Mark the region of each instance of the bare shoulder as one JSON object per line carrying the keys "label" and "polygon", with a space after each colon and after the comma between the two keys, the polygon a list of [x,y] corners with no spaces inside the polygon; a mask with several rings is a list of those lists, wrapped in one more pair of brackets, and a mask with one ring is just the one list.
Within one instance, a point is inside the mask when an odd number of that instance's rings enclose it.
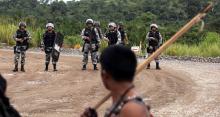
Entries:
{"label": "bare shoulder", "polygon": [[146,107],[145,105],[134,102],[128,102],[122,109],[120,115],[120,117],[147,117],[147,116],[149,112],[148,112]]}

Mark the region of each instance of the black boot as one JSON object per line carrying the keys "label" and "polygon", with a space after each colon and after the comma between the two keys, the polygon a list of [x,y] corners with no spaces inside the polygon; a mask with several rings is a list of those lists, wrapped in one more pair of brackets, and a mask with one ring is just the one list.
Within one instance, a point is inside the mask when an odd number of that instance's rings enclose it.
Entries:
{"label": "black boot", "polygon": [[45,71],[48,71],[48,67],[50,65],[47,63],[46,62]]}
{"label": "black boot", "polygon": [[150,69],[150,64],[148,64],[147,69]]}
{"label": "black boot", "polygon": [[21,65],[21,71],[24,72],[25,72],[24,65]]}
{"label": "black boot", "polygon": [[86,65],[83,65],[83,66],[82,70],[86,70]]}
{"label": "black boot", "polygon": [[54,71],[58,71],[56,68],[56,64],[53,64]]}
{"label": "black boot", "polygon": [[98,65],[94,64],[94,70],[98,70],[97,66]]}
{"label": "black boot", "polygon": [[14,70],[13,68],[13,72],[18,72],[18,65],[16,63]]}
{"label": "black boot", "polygon": [[157,70],[161,70],[160,65],[159,67],[159,62],[156,62],[156,68]]}

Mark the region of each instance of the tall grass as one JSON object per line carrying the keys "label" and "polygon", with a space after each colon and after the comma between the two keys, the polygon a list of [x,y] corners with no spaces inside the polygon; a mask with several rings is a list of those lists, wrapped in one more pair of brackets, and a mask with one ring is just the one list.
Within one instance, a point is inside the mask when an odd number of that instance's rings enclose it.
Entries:
{"label": "tall grass", "polygon": [[0,24],[0,42],[5,43],[8,45],[14,45],[15,43],[13,39],[13,36],[16,30],[16,26],[11,24]]}
{"label": "tall grass", "polygon": [[165,55],[178,56],[191,56],[208,57],[219,57],[220,55],[220,35],[217,33],[213,32],[209,32],[204,38],[202,42],[197,45],[193,45],[181,44],[176,43],[166,50]]}
{"label": "tall grass", "polygon": [[[15,33],[18,28],[19,27],[13,24],[1,23],[0,24],[0,43],[5,43],[10,46],[11,46],[15,45],[15,41],[14,41],[13,37]],[[43,36],[43,34],[45,31],[45,29],[32,27],[29,26],[27,29],[29,32],[32,38],[31,37],[31,41],[30,46],[33,47],[39,47]],[[68,47],[72,47],[73,49],[76,45],[78,46],[82,46],[83,44],[81,37],[79,35],[77,36],[65,36],[64,40],[64,44],[68,45]]]}

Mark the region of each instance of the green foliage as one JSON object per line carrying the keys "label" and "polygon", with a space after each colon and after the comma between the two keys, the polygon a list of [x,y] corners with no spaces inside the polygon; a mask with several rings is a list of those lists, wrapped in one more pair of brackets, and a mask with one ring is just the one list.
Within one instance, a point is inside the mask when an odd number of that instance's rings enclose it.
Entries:
{"label": "green foliage", "polygon": [[64,40],[64,44],[65,44],[70,47],[74,47],[74,46],[79,44],[79,45],[83,46],[83,41],[80,36],[65,36]]}
{"label": "green foliage", "polygon": [[39,47],[42,39],[43,37],[44,30],[39,28],[35,29],[34,31],[34,29],[30,29],[30,32],[32,37],[31,42],[31,46],[34,47]]}
{"label": "green foliage", "polygon": [[0,24],[0,42],[6,43],[6,44],[10,45],[14,45],[15,43],[13,39],[13,36],[16,30],[16,26],[11,24]]}
{"label": "green foliage", "polygon": [[101,52],[106,48],[108,47],[108,42],[104,40],[101,40],[100,51]]}
{"label": "green foliage", "polygon": [[210,32],[204,37],[204,38],[202,42],[196,45],[179,44],[177,43],[171,46],[171,47],[167,49],[165,53],[166,55],[177,56],[192,56],[209,57],[219,57],[220,55],[220,35],[218,33]]}

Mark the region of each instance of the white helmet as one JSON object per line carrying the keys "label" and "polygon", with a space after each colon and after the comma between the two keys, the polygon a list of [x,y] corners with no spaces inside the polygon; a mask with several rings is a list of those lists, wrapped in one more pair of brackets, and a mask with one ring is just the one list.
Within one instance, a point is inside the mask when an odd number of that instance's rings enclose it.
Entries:
{"label": "white helmet", "polygon": [[158,25],[156,24],[152,24],[151,23],[150,28],[154,27],[158,29]]}
{"label": "white helmet", "polygon": [[108,28],[109,27],[111,26],[116,28],[117,27],[116,23],[112,22],[108,24]]}
{"label": "white helmet", "polygon": [[93,24],[94,23],[93,19],[87,19],[86,22],[87,25],[89,23]]}
{"label": "white helmet", "polygon": [[46,28],[50,27],[54,28],[54,24],[52,23],[47,23],[46,26]]}

